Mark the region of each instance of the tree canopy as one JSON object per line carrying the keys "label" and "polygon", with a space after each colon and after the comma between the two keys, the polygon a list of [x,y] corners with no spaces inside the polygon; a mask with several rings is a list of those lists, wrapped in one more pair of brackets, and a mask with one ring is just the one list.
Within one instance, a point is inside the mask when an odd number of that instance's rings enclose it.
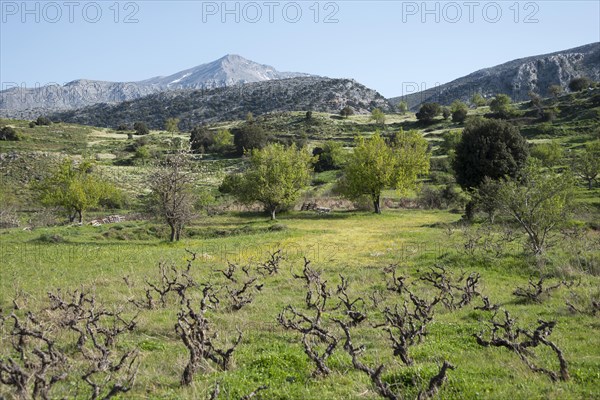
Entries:
{"label": "tree canopy", "polygon": [[41,203],[47,206],[60,207],[66,211],[71,223],[78,217],[78,223],[83,223],[83,215],[86,210],[99,206],[102,200],[109,200],[117,194],[118,190],[105,180],[92,174],[92,162],[84,161],[77,164],[72,159],[66,158],[40,182],[34,185]]}
{"label": "tree canopy", "polygon": [[576,174],[586,181],[589,190],[593,190],[593,184],[600,173],[600,140],[596,140],[595,142],[588,143],[583,151],[576,154],[573,160],[573,168]]}
{"label": "tree canopy", "polygon": [[344,176],[341,183],[341,192],[350,199],[357,199],[363,196],[368,196],[372,202],[376,213],[381,213],[380,200],[382,190],[390,188],[404,191],[415,186],[419,174],[426,174],[429,170],[429,158],[427,141],[416,131],[399,131],[389,143],[378,133],[367,139],[360,137],[355,139],[356,145],[354,152],[350,155],[344,168]]}
{"label": "tree canopy", "polygon": [[457,183],[465,189],[475,188],[481,184],[486,176],[492,179],[498,179],[505,176],[516,177],[525,164],[529,154],[527,141],[521,136],[518,128],[506,121],[477,118],[468,122],[462,134],[461,140],[456,147],[455,157],[453,163]]}
{"label": "tree canopy", "polygon": [[276,213],[281,210],[294,204],[301,192],[310,182],[312,174],[312,167],[313,158],[305,148],[298,149],[294,143],[288,147],[277,143],[273,143],[261,149],[255,149],[250,152],[249,168],[244,173],[228,175],[219,189],[223,192],[230,193],[244,203],[260,202],[264,207],[265,211],[269,212],[272,220],[276,219]]}
{"label": "tree canopy", "polygon": [[238,155],[242,155],[246,151],[250,151],[254,149],[263,149],[267,144],[269,137],[266,131],[259,125],[253,122],[246,122],[242,127],[233,129],[233,141]]}
{"label": "tree canopy", "polygon": [[507,118],[511,116],[514,112],[512,105],[512,100],[508,95],[504,94],[498,94],[490,101],[490,110],[495,113],[501,118]]}
{"label": "tree canopy", "polygon": [[441,107],[438,103],[424,103],[416,114],[416,118],[420,121],[426,122],[430,122],[443,111]]}
{"label": "tree canopy", "polygon": [[383,125],[385,122],[385,115],[382,110],[378,108],[374,108],[371,113],[371,117],[370,118],[375,121],[376,124]]}
{"label": "tree canopy", "polygon": [[452,117],[452,121],[460,123],[464,122],[467,116],[468,112],[468,108],[466,104],[458,100],[455,100],[451,105],[450,109]]}
{"label": "tree canopy", "polygon": [[573,193],[574,188],[572,176],[567,172],[559,174],[547,169],[543,169],[539,161],[532,159],[518,177],[505,179],[500,183],[497,193],[497,199],[501,210],[514,218],[521,226],[528,236],[530,248],[535,255],[541,255],[547,248],[547,239],[555,229],[567,222],[573,210]]}

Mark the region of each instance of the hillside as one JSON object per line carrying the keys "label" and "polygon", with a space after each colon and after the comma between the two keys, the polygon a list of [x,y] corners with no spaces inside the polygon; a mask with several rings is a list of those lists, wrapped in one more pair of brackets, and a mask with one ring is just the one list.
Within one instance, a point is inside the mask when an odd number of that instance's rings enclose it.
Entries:
{"label": "hillside", "polygon": [[585,76],[595,81],[600,80],[600,42],[552,53],[514,60],[497,66],[480,70],[437,87],[413,94],[391,98],[390,103],[395,104],[402,100],[407,101],[410,108],[415,109],[424,102],[436,102],[446,105],[457,99],[468,102],[473,94],[479,92],[485,97],[491,97],[498,93],[504,93],[510,95],[513,101],[524,101],[528,99],[528,93],[532,91],[546,97],[551,96],[548,90],[551,85],[560,85],[566,92],[569,81],[574,77]]}
{"label": "hillside", "polygon": [[303,77],[252,83],[231,87],[202,90],[181,90],[158,93],[143,98],[114,105],[100,104],[82,109],[52,114],[53,119],[74,123],[106,127],[116,127],[121,124],[131,124],[136,121],[145,121],[151,128],[162,129],[166,118],[180,118],[180,128],[185,130],[201,123],[243,119],[249,111],[256,115],[272,112],[308,110],[337,114],[346,105],[351,106],[357,114],[367,113],[376,107],[389,112],[390,107],[386,99],[377,92],[364,86],[354,80],[311,77]]}
{"label": "hillside", "polygon": [[170,90],[191,89],[206,89],[231,86],[247,83],[306,76],[311,76],[303,73],[285,72],[280,72],[268,65],[260,64],[237,55],[226,55],[218,60],[181,71],[165,77],[161,76],[135,82],[112,82],[83,79],[74,80],[64,85],[53,84],[35,88],[15,87],[0,92],[0,117],[11,118],[30,119],[52,112],[76,109],[100,103],[114,104],[125,101],[130,101],[151,94]]}

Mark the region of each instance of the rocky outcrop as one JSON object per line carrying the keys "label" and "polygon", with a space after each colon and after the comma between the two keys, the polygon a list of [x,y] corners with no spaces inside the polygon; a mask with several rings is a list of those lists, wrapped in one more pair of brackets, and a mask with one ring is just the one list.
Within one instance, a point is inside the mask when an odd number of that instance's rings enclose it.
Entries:
{"label": "rocky outcrop", "polygon": [[417,93],[390,99],[391,104],[396,104],[401,100],[406,100],[411,109],[415,109],[424,102],[436,102],[446,105],[457,99],[467,102],[474,93],[480,93],[485,97],[492,97],[498,93],[508,94],[515,101],[523,101],[528,99],[528,93],[532,91],[546,97],[551,96],[548,90],[551,85],[560,85],[566,92],[569,81],[576,77],[585,76],[595,81],[600,81],[600,42],[554,53],[515,60],[494,67],[481,70],[443,85]]}

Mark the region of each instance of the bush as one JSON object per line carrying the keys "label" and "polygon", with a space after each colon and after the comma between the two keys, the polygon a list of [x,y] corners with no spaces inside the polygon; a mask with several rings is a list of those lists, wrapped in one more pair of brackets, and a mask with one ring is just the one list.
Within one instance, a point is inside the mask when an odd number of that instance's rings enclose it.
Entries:
{"label": "bush", "polygon": [[431,158],[430,161],[430,170],[433,171],[440,171],[444,172],[449,173],[453,172],[450,159],[446,157],[440,157],[438,158]]}
{"label": "bush", "polygon": [[468,108],[466,104],[458,100],[456,100],[451,104],[452,120],[454,122],[462,123],[466,119],[468,112]]}
{"label": "bush", "polygon": [[143,122],[135,122],[133,127],[137,135],[145,135],[149,134],[149,130],[145,123]]}
{"label": "bush", "polygon": [[569,83],[568,87],[572,92],[576,92],[588,89],[592,83],[590,79],[586,77],[576,77],[578,78],[573,78]]}
{"label": "bush", "polygon": [[466,204],[467,199],[463,192],[455,185],[450,183],[441,188],[437,188],[432,186],[426,185],[422,187],[417,200],[420,207],[427,209],[446,209],[452,207],[462,208]]}
{"label": "bush", "polygon": [[47,243],[61,243],[65,242],[65,239],[61,236],[62,235],[45,233],[40,235],[37,239],[38,242]]}
{"label": "bush", "polygon": [[250,123],[247,122],[243,127],[234,129],[233,131],[234,139],[233,139],[236,151],[238,155],[243,155],[244,151],[248,151],[254,149],[262,149],[267,145],[269,137],[265,130],[260,126],[252,122]]}
{"label": "bush", "polygon": [[512,116],[514,112],[512,105],[512,100],[508,95],[504,94],[497,94],[494,99],[490,103],[490,110],[495,113],[498,117],[503,118],[508,118]]}
{"label": "bush", "polygon": [[191,150],[197,153],[202,153],[211,146],[215,143],[215,134],[208,129],[205,125],[201,125],[193,128],[191,132],[190,140],[190,144]]}
{"label": "bush", "polygon": [[426,122],[430,122],[437,116],[441,113],[441,106],[437,103],[424,103],[416,114],[416,118],[420,121]]}
{"label": "bush", "polygon": [[328,141],[321,147],[315,147],[313,150],[313,156],[317,156],[317,160],[314,165],[315,172],[321,172],[331,170],[336,170],[341,168],[343,161],[343,157],[344,155],[342,146],[340,143],[332,141]]}
{"label": "bush", "polygon": [[444,120],[448,120],[452,114],[451,110],[447,107],[442,107],[442,115]]}
{"label": "bush", "polygon": [[7,126],[6,126],[0,129],[0,140],[11,141],[16,141],[21,140],[21,137],[14,128]]}
{"label": "bush", "polygon": [[49,118],[41,116],[39,116],[36,121],[36,125],[42,126],[43,125],[48,126],[52,124],[52,122]]}

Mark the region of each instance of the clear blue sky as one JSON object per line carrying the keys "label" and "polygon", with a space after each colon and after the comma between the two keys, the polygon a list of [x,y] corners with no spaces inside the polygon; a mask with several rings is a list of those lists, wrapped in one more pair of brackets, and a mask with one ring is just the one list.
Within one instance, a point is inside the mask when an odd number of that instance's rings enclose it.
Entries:
{"label": "clear blue sky", "polygon": [[228,2],[225,10],[221,1],[88,1],[84,0],[27,2],[1,0],[0,5],[0,81],[4,87],[15,83],[29,87],[54,82],[63,83],[80,78],[116,81],[132,81],[170,74],[219,58],[226,54],[238,54],[254,61],[271,65],[279,70],[304,72],[332,77],[353,78],[388,97],[401,95],[404,87],[413,81],[430,87],[436,83],[444,83],[477,70],[517,58],[557,51],[600,41],[600,1],[464,1],[448,2],[372,1],[284,1]]}

